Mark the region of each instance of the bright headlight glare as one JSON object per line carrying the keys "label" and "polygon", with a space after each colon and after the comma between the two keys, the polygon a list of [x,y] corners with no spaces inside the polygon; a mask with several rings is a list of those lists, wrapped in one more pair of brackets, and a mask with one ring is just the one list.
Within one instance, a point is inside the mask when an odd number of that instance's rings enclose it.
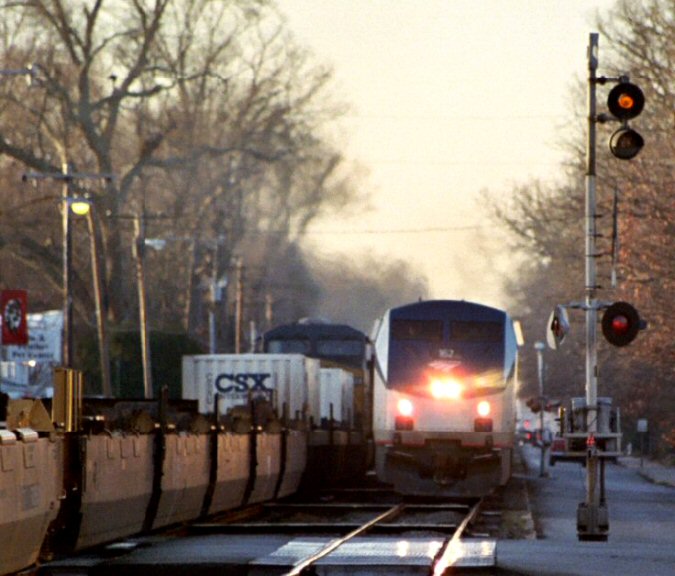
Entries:
{"label": "bright headlight glare", "polygon": [[482,401],[478,403],[477,408],[478,415],[481,417],[486,417],[490,415],[491,409],[490,403],[487,401]]}
{"label": "bright headlight glare", "polygon": [[405,398],[398,400],[397,407],[398,411],[400,415],[407,417],[411,416],[413,412],[413,405],[411,401]]}
{"label": "bright headlight glare", "polygon": [[463,385],[456,380],[450,379],[436,379],[431,382],[431,393],[434,398],[439,399],[460,399],[463,389]]}

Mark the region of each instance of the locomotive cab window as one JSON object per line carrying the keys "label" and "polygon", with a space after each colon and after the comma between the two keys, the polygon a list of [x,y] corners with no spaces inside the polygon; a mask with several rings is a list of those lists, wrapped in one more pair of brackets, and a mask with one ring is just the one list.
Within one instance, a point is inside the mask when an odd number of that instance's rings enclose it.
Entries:
{"label": "locomotive cab window", "polygon": [[304,354],[309,354],[311,350],[311,345],[309,340],[305,339],[277,339],[269,341],[267,348],[268,353],[281,354],[293,353]]}
{"label": "locomotive cab window", "polygon": [[358,340],[338,339],[324,339],[316,341],[316,353],[320,356],[361,356],[364,352],[364,343]]}
{"label": "locomotive cab window", "polygon": [[392,321],[391,335],[396,340],[416,340],[441,341],[443,337],[443,325],[442,321],[434,320],[406,320],[401,319]]}
{"label": "locomotive cab window", "polygon": [[504,336],[503,324],[498,322],[480,322],[458,321],[454,321],[450,323],[450,340],[460,342],[484,342],[501,343]]}

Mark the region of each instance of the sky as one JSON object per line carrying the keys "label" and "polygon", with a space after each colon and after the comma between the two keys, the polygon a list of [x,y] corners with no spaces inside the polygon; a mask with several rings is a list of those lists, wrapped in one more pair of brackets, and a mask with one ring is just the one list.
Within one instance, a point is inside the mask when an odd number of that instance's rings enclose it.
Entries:
{"label": "sky", "polygon": [[[349,112],[340,122],[340,146],[347,159],[364,166],[368,174],[358,182],[371,195],[371,210],[351,218],[332,217],[317,223],[310,231],[309,242],[320,255],[356,258],[365,251],[379,259],[402,259],[427,279],[431,298],[463,298],[494,305],[505,306],[499,285],[504,274],[509,274],[509,253],[503,248],[496,253],[499,272],[490,273],[491,261],[478,249],[477,236],[491,237],[494,233],[485,219],[479,200],[481,190],[507,195],[515,185],[532,180],[553,181],[560,180],[563,152],[556,144],[556,135],[571,122],[573,85],[586,76],[586,49],[597,9],[605,15],[615,0],[278,0],[296,40],[312,52],[317,61],[334,67],[334,95],[351,106]],[[603,46],[600,38],[600,72]]]}

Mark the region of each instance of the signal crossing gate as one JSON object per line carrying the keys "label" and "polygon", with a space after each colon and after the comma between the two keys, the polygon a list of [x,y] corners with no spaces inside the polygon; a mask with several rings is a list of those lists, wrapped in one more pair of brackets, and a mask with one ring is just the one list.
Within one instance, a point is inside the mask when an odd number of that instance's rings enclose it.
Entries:
{"label": "signal crossing gate", "polygon": [[[579,504],[577,512],[577,531],[579,540],[607,540],[609,529],[608,509],[605,496],[604,473],[606,459],[618,456],[620,449],[620,430],[612,430],[606,426],[599,426],[602,407],[598,405],[597,390],[597,338],[598,310],[605,310],[602,320],[602,330],[606,339],[615,346],[627,346],[646,325],[633,306],[625,302],[602,302],[597,300],[596,260],[599,256],[596,250],[597,229],[596,194],[596,124],[612,121],[620,121],[622,126],[612,134],[609,144],[611,153],[620,160],[629,160],[635,157],[643,147],[645,139],[628,125],[628,121],[638,116],[644,107],[645,99],[641,89],[630,82],[627,76],[613,78],[597,77],[598,59],[598,33],[591,33],[588,48],[588,131],[586,167],[585,220],[585,298],[583,303],[572,303],[567,307],[584,309],[585,315],[586,334],[585,367],[585,405],[580,413],[585,427],[564,434],[568,442],[578,447],[580,440],[586,439],[585,450],[587,475],[585,501]],[[562,342],[569,329],[565,307],[560,305],[555,308],[548,322],[547,339],[550,347],[556,349]],[[596,86],[615,81],[616,85],[609,93],[607,104],[612,117],[606,114],[596,114]]]}

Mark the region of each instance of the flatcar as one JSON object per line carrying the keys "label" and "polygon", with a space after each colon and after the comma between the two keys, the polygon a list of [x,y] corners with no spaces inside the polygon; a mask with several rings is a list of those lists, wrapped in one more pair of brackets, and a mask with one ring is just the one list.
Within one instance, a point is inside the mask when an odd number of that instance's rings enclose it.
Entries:
{"label": "flatcar", "polygon": [[375,444],[375,468],[378,479],[393,485],[399,492],[444,495],[484,495],[497,485],[505,483],[510,478],[515,426],[515,396],[518,348],[514,323],[505,311],[475,303],[450,300],[435,300],[413,303],[388,310],[376,324],[374,331],[373,433]]}

